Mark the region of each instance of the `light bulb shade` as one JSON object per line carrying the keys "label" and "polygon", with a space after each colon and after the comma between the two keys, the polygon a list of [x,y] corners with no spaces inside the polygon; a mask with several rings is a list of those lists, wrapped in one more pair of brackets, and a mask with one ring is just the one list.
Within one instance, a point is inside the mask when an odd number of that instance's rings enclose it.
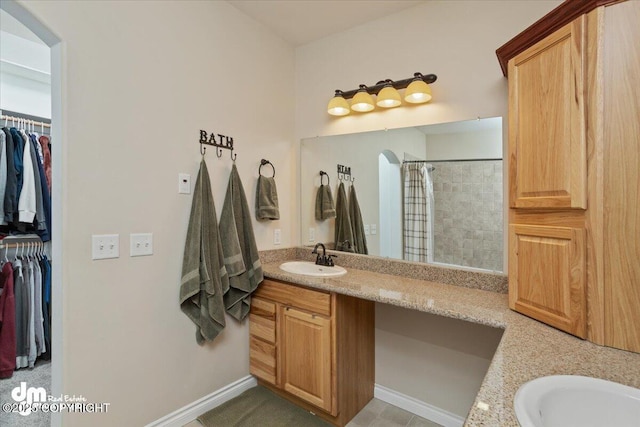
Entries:
{"label": "light bulb shade", "polygon": [[341,95],[336,95],[329,102],[327,110],[330,115],[337,116],[344,116],[350,114],[350,108],[349,104],[345,98]]}
{"label": "light bulb shade", "polygon": [[429,85],[422,80],[413,80],[406,89],[404,98],[406,102],[415,104],[420,103],[426,103],[432,99],[431,91]]}
{"label": "light bulb shade", "polygon": [[351,105],[351,109],[358,112],[367,112],[371,111],[375,108],[372,96],[365,90],[361,90],[354,95]]}
{"label": "light bulb shade", "polygon": [[376,105],[380,107],[386,108],[390,108],[398,106],[401,104],[401,99],[400,95],[396,89],[390,85],[382,88],[377,96],[377,100]]}

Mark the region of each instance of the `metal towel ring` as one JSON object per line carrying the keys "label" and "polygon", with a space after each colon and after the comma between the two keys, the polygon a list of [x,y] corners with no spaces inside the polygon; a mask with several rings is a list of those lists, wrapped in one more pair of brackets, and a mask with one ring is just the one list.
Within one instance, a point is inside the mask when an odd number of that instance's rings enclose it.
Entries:
{"label": "metal towel ring", "polygon": [[261,173],[261,167],[268,164],[271,165],[271,166],[273,170],[273,174],[272,178],[276,177],[275,176],[275,168],[273,164],[268,160],[264,159],[261,159],[261,162],[259,168],[259,175],[262,176]]}

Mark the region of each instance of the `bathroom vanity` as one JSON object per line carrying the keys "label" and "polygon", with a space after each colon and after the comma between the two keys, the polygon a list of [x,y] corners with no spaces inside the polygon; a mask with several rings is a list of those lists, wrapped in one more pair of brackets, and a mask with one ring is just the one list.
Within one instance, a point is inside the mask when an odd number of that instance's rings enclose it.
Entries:
{"label": "bathroom vanity", "polygon": [[357,414],[373,397],[375,373],[374,360],[374,302],[339,293],[317,290],[277,280],[265,279],[253,296],[250,317],[250,372],[259,379],[260,383],[335,425],[343,426]]}
{"label": "bathroom vanity", "polygon": [[[640,384],[640,354],[600,346],[580,339],[510,310],[508,304],[508,295],[501,290],[503,276],[430,266],[351,254],[340,254],[340,264],[348,270],[347,275],[336,278],[318,278],[288,273],[278,268],[282,262],[294,259],[311,261],[313,257],[308,248],[292,248],[261,255],[266,279],[257,292],[257,299],[271,303],[264,316],[275,321],[268,326],[276,333],[275,340],[271,337],[275,357],[269,379],[259,373],[255,361],[261,359],[261,351],[251,351],[251,370],[264,384],[297,404],[337,425],[345,425],[350,419],[344,411],[350,398],[367,396],[366,392],[354,390],[357,385],[373,382],[373,373],[365,368],[359,375],[350,371],[373,362],[373,340],[353,346],[349,339],[356,329],[373,333],[373,306],[369,306],[372,313],[364,317],[358,304],[370,304],[374,301],[502,329],[504,333],[474,402],[466,418],[464,426],[518,426],[513,407],[515,393],[523,383],[542,376],[563,374],[588,376],[605,379],[638,388]],[[332,349],[336,386],[334,396],[336,405],[326,411],[295,394],[298,388],[310,387],[300,381],[319,381],[303,377],[319,367],[297,373],[279,371],[288,368],[281,358],[289,350],[279,347],[286,345],[282,321],[298,322],[298,319],[282,319],[287,306],[292,310],[311,313],[315,311],[316,317],[330,319],[335,339]],[[327,316],[326,302],[321,304],[323,311],[313,302],[314,308],[309,307],[309,298],[280,297],[272,291],[264,292],[274,286],[287,286],[287,293],[298,293],[294,289],[319,293],[329,300],[331,314]],[[307,357],[305,345],[297,345],[291,354],[304,361],[319,360]],[[299,331],[322,329],[308,324],[312,316],[303,317]],[[428,275],[441,277],[437,281],[424,279],[422,269],[432,269]],[[257,333],[255,326],[251,326],[251,341],[255,343]],[[314,332],[320,349],[322,333]],[[307,306],[298,306],[304,300]],[[254,313],[263,311],[254,307]],[[354,321],[363,321],[355,327]]]}

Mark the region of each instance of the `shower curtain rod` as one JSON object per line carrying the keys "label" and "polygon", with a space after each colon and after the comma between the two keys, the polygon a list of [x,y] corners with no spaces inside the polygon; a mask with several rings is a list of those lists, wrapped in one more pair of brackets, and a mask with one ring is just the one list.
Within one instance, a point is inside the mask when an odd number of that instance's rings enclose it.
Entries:
{"label": "shower curtain rod", "polygon": [[435,160],[403,160],[403,163],[429,163],[450,162],[459,162],[482,161],[493,161],[504,160],[501,158],[488,158],[484,159],[467,159]]}

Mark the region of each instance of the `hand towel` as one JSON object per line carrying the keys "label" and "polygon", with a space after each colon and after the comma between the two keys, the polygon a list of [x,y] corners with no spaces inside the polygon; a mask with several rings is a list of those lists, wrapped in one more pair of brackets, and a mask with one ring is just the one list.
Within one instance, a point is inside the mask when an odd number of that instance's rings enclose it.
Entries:
{"label": "hand towel", "polygon": [[261,220],[276,220],[280,219],[278,201],[277,190],[275,180],[273,177],[265,177],[260,174],[257,184],[255,209],[256,211],[256,219]]}
{"label": "hand towel", "polygon": [[316,220],[324,220],[336,217],[336,209],[335,209],[332,195],[331,190],[329,185],[320,184],[322,185],[319,188],[316,196],[315,215]]}
{"label": "hand towel", "polygon": [[225,326],[225,314],[223,300],[223,294],[229,289],[229,279],[224,264],[222,247],[216,219],[216,214],[214,202],[211,192],[210,179],[204,158],[200,164],[200,169],[196,181],[184,252],[180,293],[180,303],[181,309],[196,325],[196,339],[198,344],[202,345],[207,341],[213,341]]}
{"label": "hand towel", "polygon": [[347,203],[347,198],[344,183],[341,182],[338,189],[336,204],[335,237],[335,249],[344,252],[354,252],[354,241]]}
{"label": "hand towel", "polygon": [[354,249],[357,254],[368,254],[368,250],[361,212],[357,198],[354,185],[352,184],[350,188],[348,205],[350,219],[354,241]]}
{"label": "hand towel", "polygon": [[224,263],[229,275],[229,290],[224,296],[224,302],[227,313],[238,320],[242,320],[248,315],[251,301],[250,296],[255,290],[264,278],[251,221],[251,217],[243,187],[235,163],[232,168],[220,220],[220,228],[224,257]]}

